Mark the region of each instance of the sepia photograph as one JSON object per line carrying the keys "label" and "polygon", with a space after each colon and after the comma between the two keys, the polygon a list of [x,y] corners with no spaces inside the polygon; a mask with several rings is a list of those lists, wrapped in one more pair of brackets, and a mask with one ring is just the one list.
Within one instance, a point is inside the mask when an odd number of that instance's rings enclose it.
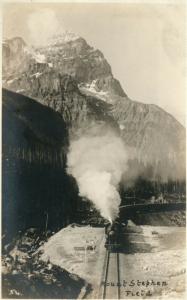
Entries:
{"label": "sepia photograph", "polygon": [[185,120],[187,28],[186,1],[107,1],[23,1],[3,1],[1,8],[2,22],[2,123],[2,131],[1,250],[1,299],[132,299],[185,300],[186,260],[186,125]]}

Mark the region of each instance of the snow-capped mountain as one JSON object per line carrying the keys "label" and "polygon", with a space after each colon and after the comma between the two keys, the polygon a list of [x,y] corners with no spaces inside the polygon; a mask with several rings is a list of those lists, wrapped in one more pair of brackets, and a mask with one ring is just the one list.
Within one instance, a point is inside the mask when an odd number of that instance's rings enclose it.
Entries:
{"label": "snow-capped mountain", "polygon": [[67,124],[72,128],[83,127],[93,121],[103,121],[116,129],[122,136],[127,146],[131,149],[130,154],[133,161],[142,163],[145,169],[152,165],[154,170],[152,177],[159,176],[165,179],[169,177],[183,179],[185,171],[185,128],[173,117],[157,106],[140,103],[130,100],[122,88],[118,80],[113,77],[112,71],[110,66],[100,51],[88,45],[84,39],[71,33],[65,33],[64,35],[55,37],[49,42],[47,46],[36,49],[29,48],[21,38],[17,38],[6,40],[3,44],[3,84],[6,88],[33,98],[61,113]]}
{"label": "snow-capped mountain", "polygon": [[[3,75],[10,75],[15,71],[8,66],[13,63],[16,69],[15,61],[16,59],[17,67],[17,72],[23,70],[23,61],[30,59],[32,66],[35,65],[36,73],[40,71],[42,67],[41,64],[48,63],[48,67],[52,67],[61,74],[66,74],[72,76],[78,83],[81,89],[95,96],[98,92],[101,95],[106,95],[107,93],[116,94],[120,96],[126,96],[119,82],[113,77],[110,65],[108,63],[101,52],[89,46],[83,38],[70,34],[69,36],[66,32],[66,35],[58,36],[50,40],[47,46],[34,50],[27,47],[22,39],[18,38],[11,40],[6,40],[6,48],[3,44],[3,62],[4,70]],[[20,47],[16,53],[13,49],[17,41],[18,46],[21,42],[23,47]],[[30,65],[28,61],[28,72],[30,72]],[[13,53],[11,58],[8,53]]]}

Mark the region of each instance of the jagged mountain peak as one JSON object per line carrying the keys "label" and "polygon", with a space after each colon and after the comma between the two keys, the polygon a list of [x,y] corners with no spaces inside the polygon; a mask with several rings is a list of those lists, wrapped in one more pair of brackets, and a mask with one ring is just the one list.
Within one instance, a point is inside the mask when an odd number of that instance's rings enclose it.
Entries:
{"label": "jagged mountain peak", "polygon": [[[118,80],[116,80],[113,76],[111,68],[101,51],[92,47],[87,44],[86,40],[70,32],[67,32],[63,34],[53,37],[49,45],[38,48],[27,47],[26,44],[15,53],[10,44],[3,45],[3,75],[9,77],[17,72],[27,72],[29,75],[31,71],[31,65],[38,63],[37,67],[40,69],[35,72],[36,73],[40,72],[41,68],[41,64],[45,64],[53,68],[63,74],[67,74],[75,78],[85,92],[99,92],[101,96],[104,94],[109,97],[101,100],[108,100],[111,95],[126,96]],[[27,71],[25,67],[27,64]]]}
{"label": "jagged mountain peak", "polygon": [[63,32],[64,33],[54,35],[50,38],[47,44],[47,46],[53,45],[57,45],[65,43],[72,41],[74,41],[80,38],[81,37],[69,30],[67,30]]}

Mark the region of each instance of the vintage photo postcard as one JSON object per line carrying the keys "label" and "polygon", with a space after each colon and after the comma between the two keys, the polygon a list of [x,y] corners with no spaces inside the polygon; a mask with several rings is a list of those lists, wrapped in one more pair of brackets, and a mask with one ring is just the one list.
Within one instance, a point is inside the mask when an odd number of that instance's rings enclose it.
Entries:
{"label": "vintage photo postcard", "polygon": [[146,1],[100,2],[40,2],[36,1],[4,2],[2,6],[2,215],[2,269],[2,299],[158,299],[185,299],[186,226],[185,97],[186,60],[185,43],[186,8],[185,1]]}

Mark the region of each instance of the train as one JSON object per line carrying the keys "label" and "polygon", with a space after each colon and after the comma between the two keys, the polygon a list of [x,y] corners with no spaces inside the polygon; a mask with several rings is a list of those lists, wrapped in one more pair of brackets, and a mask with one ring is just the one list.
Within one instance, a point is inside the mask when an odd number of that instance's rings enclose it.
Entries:
{"label": "train", "polygon": [[114,249],[119,248],[121,244],[120,242],[121,238],[121,235],[124,228],[128,225],[128,221],[126,219],[124,222],[120,222],[120,220],[115,220],[114,222],[105,224],[105,231],[106,241],[105,246],[106,248],[111,250]]}

